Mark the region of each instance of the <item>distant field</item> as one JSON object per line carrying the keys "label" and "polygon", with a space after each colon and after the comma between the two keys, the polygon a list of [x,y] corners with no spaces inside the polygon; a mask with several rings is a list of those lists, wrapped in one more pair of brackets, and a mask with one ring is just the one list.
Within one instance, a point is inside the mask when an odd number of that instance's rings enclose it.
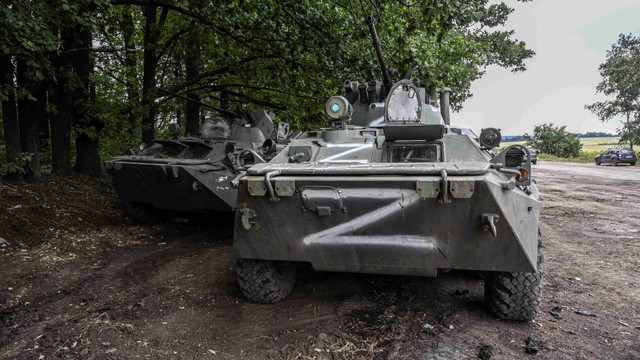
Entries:
{"label": "distant field", "polygon": [[[610,148],[620,146],[629,146],[626,144],[618,145],[619,137],[595,137],[593,138],[581,138],[580,140],[583,146],[582,149],[583,152],[602,152]],[[515,144],[524,144],[523,140],[516,142],[502,142],[500,147],[504,147]]]}

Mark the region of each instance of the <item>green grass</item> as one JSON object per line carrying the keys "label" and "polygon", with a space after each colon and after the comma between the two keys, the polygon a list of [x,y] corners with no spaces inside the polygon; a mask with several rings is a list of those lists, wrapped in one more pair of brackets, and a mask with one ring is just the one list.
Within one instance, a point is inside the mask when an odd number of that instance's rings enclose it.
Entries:
{"label": "green grass", "polygon": [[562,158],[547,154],[538,154],[538,159],[541,161],[569,162],[588,163],[593,162],[596,155],[602,153],[602,151],[586,151],[588,152],[581,151],[578,157]]}
{"label": "green grass", "polygon": [[[628,143],[619,144],[619,137],[597,137],[595,138],[580,138],[580,142],[583,144],[582,149],[578,157],[568,158],[561,158],[548,154],[538,153],[538,159],[544,161],[573,162],[579,162],[584,163],[593,162],[596,155],[600,154],[610,148],[621,147],[628,147]],[[516,144],[524,145],[524,141],[519,141],[517,142],[505,142],[501,143],[501,148]]]}

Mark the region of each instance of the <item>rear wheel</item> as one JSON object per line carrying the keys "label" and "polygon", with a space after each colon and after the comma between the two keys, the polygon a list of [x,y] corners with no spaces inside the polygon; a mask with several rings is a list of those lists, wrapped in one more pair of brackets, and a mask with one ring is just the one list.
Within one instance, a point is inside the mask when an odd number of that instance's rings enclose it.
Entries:
{"label": "rear wheel", "polygon": [[258,303],[276,303],[282,300],[292,292],[295,281],[296,271],[296,263],[292,262],[246,259],[238,259],[236,263],[237,280],[243,293],[250,301]]}
{"label": "rear wheel", "polygon": [[161,212],[157,209],[150,205],[146,204],[127,202],[126,207],[129,218],[135,223],[143,225],[154,225],[159,223],[163,220]]}
{"label": "rear wheel", "polygon": [[544,259],[543,250],[539,233],[537,266],[538,270],[534,273],[512,272],[495,272],[487,274],[485,280],[485,301],[490,312],[495,316],[501,319],[521,321],[528,321],[534,319],[538,313],[541,301],[541,297],[544,267]]}

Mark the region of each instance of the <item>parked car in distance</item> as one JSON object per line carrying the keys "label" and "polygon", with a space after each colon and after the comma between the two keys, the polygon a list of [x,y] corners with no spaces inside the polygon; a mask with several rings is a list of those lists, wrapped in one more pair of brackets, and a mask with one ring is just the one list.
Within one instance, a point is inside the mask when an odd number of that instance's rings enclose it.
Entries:
{"label": "parked car in distance", "polygon": [[605,163],[609,163],[615,166],[621,163],[627,163],[632,166],[636,166],[637,158],[636,154],[633,149],[627,148],[611,148],[603,153],[596,156],[595,161],[596,165],[600,165]]}
{"label": "parked car in distance", "polygon": [[535,149],[529,148],[530,156],[531,163],[535,165],[536,163],[537,165],[537,150]]}

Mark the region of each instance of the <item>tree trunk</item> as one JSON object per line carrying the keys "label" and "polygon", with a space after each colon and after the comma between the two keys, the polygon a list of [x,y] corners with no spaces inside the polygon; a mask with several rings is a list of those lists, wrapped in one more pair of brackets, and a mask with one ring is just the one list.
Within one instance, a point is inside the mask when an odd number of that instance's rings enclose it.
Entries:
{"label": "tree trunk", "polygon": [[52,173],[62,176],[69,176],[72,174],[71,159],[71,143],[70,139],[72,115],[73,111],[73,92],[71,88],[69,78],[72,66],[72,54],[66,51],[74,47],[74,34],[72,30],[67,30],[62,33],[63,52],[59,55],[53,55],[53,62],[56,68],[57,76],[57,80],[53,93],[50,97],[55,104],[56,108],[56,114],[51,124]]}
{"label": "tree trunk", "polygon": [[91,104],[95,97],[95,90],[91,83],[90,78],[93,68],[89,50],[92,46],[92,34],[88,28],[84,27],[76,29],[75,33],[79,40],[78,44],[81,50],[74,52],[73,67],[76,74],[82,85],[74,91],[73,123],[77,130],[76,147],[76,161],[74,169],[77,173],[91,176],[98,177],[102,174],[101,164],[99,154],[99,135],[103,125],[91,110]]}
{"label": "tree trunk", "polygon": [[145,108],[147,112],[142,119],[142,142],[148,144],[152,142],[154,138],[155,130],[156,104],[155,106],[156,84],[156,76],[158,60],[156,54],[156,48],[158,39],[157,6],[144,6],[144,12],[146,23],[145,22],[143,65],[143,93],[142,104]]}
{"label": "tree trunk", "polygon": [[6,89],[3,95],[7,98],[2,101],[2,114],[6,155],[6,161],[8,165],[15,164],[9,167],[17,171],[7,174],[7,178],[11,180],[22,180],[22,174],[18,171],[16,161],[21,152],[19,128],[17,108],[15,93],[14,74],[14,67],[10,56],[2,54],[0,54],[0,89]]}
{"label": "tree trunk", "polygon": [[[42,180],[39,157],[39,120],[42,115],[42,110],[46,111],[46,96],[42,98],[41,86],[46,89],[46,85],[42,82],[32,82],[27,75],[27,67],[26,62],[22,59],[18,58],[17,65],[17,75],[18,85],[30,93],[36,100],[22,99],[18,101],[18,108],[20,135],[20,141],[23,153],[29,153],[30,159],[25,166],[25,171],[28,178],[32,180],[38,181]],[[40,95],[40,98],[35,97]]]}
{"label": "tree trunk", "polygon": [[220,92],[220,102],[219,104],[221,109],[228,110],[229,104],[229,94],[227,90],[223,88]]}
{"label": "tree trunk", "polygon": [[[195,92],[190,91],[186,93],[187,98],[195,100],[195,101],[191,101],[187,100],[185,106],[186,130],[186,134],[197,136],[200,131],[199,114],[200,116],[200,105],[197,101],[201,101],[199,97]],[[186,81],[189,82],[194,80],[199,74],[199,70],[201,53],[199,47],[194,47],[191,52],[186,61]]]}
{"label": "tree trunk", "polygon": [[630,146],[630,149],[634,150],[633,149],[633,144],[634,146],[633,139],[633,134],[632,125],[630,119],[630,112],[627,112],[626,115],[626,123],[628,138]]}
{"label": "tree trunk", "polygon": [[[189,38],[189,42],[192,46],[188,49],[185,61],[186,75],[186,82],[188,83],[196,79],[199,75],[201,59],[201,51],[200,47],[199,34],[192,33]],[[188,91],[186,95],[188,99],[192,99],[196,101],[187,100],[185,106],[186,129],[186,133],[193,136],[197,136],[200,132],[200,104],[197,102],[201,100],[196,92]],[[198,6],[191,0],[190,5],[192,10]]]}
{"label": "tree trunk", "polygon": [[125,66],[125,86],[127,93],[127,97],[128,103],[126,109],[129,126],[129,134],[133,136],[136,132],[137,127],[136,120],[136,116],[134,111],[138,102],[139,104],[139,93],[135,85],[136,81],[136,75],[137,71],[136,66],[137,62],[135,52],[135,46],[134,37],[135,27],[133,17],[130,12],[130,7],[126,6],[123,10],[121,28],[123,35],[123,39],[126,51],[125,52],[124,60]]}

